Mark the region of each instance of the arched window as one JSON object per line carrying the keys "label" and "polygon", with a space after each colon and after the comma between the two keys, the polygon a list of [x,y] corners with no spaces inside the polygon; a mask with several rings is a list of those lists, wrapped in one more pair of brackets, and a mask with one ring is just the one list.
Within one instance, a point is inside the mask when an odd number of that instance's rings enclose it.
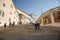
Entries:
{"label": "arched window", "polygon": [[4,12],[2,12],[2,17],[4,17]]}
{"label": "arched window", "polygon": [[5,3],[3,3],[4,8],[5,7]]}
{"label": "arched window", "polygon": [[4,11],[0,10],[0,16],[4,17]]}

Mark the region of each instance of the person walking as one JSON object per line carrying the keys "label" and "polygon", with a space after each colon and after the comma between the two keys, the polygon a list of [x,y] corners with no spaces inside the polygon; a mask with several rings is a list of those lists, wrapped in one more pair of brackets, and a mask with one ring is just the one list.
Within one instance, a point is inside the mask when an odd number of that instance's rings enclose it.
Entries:
{"label": "person walking", "polygon": [[4,23],[4,29],[6,27],[6,23]]}
{"label": "person walking", "polygon": [[40,24],[38,22],[37,24],[37,28],[39,31],[40,28]]}
{"label": "person walking", "polygon": [[40,29],[40,25],[37,21],[37,23],[35,23],[35,31],[36,31]]}
{"label": "person walking", "polygon": [[35,23],[35,32],[37,29],[37,23]]}
{"label": "person walking", "polygon": [[11,26],[11,22],[10,21],[9,26]]}

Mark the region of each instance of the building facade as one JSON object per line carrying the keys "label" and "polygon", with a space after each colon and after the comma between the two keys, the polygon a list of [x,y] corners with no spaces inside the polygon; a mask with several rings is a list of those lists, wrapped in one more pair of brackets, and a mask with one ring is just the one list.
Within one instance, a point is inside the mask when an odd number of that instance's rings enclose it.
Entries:
{"label": "building facade", "polygon": [[33,13],[28,15],[32,18],[33,23],[37,22],[36,21],[36,18],[34,14]]}
{"label": "building facade", "polygon": [[12,1],[13,0],[0,0],[0,26],[1,26],[5,25],[3,24],[6,23],[7,27],[10,23],[13,24],[13,21],[16,25],[19,21],[19,19],[18,21],[19,17],[17,13],[14,5]]}
{"label": "building facade", "polygon": [[33,22],[31,17],[25,12],[20,9],[16,8],[17,12],[19,16],[19,24],[31,24],[29,23]]}
{"label": "building facade", "polygon": [[39,22],[41,26],[53,26],[60,27],[60,5],[59,7],[53,8],[44,13],[38,18],[38,22]]}

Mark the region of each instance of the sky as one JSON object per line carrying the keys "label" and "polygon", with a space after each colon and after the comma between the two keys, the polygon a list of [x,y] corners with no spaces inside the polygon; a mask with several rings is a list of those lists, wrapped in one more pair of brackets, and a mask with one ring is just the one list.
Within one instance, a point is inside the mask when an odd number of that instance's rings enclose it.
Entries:
{"label": "sky", "polygon": [[50,9],[60,6],[60,0],[13,0],[15,6],[20,9],[24,11],[29,14],[33,13],[33,15],[34,13],[37,19],[38,19],[41,14],[49,10]]}

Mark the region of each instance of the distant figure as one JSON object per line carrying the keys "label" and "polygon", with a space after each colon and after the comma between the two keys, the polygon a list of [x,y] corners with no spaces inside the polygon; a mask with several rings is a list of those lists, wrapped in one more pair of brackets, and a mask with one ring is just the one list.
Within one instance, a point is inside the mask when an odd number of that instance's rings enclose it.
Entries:
{"label": "distant figure", "polygon": [[9,26],[11,26],[11,22],[10,21]]}
{"label": "distant figure", "polygon": [[6,27],[6,23],[4,23],[4,29]]}
{"label": "distant figure", "polygon": [[19,24],[22,24],[22,21],[20,21]]}
{"label": "distant figure", "polygon": [[37,24],[37,28],[39,31],[40,28],[40,24],[38,22]]}
{"label": "distant figure", "polygon": [[15,22],[13,22],[13,26],[15,26]]}
{"label": "distant figure", "polygon": [[39,23],[35,23],[35,30],[39,30],[40,28],[40,24]]}
{"label": "distant figure", "polygon": [[35,32],[37,29],[37,24],[35,22]]}

